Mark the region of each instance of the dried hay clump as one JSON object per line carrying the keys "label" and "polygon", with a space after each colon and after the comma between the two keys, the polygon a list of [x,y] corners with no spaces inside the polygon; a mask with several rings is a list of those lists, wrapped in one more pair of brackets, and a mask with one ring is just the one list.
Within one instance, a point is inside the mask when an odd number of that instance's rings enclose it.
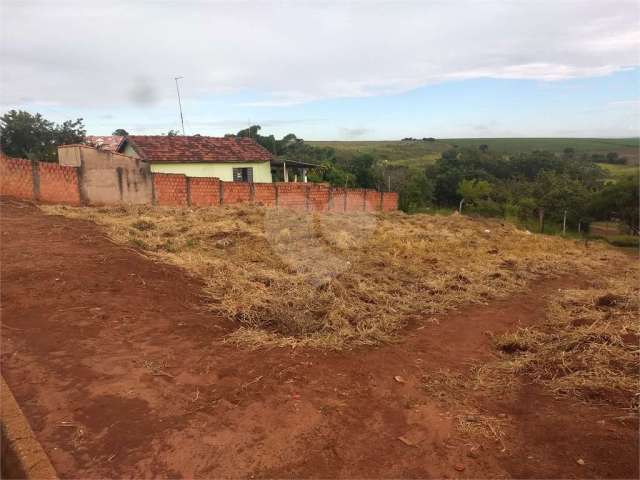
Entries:
{"label": "dried hay clump", "polygon": [[470,303],[480,303],[522,288],[532,278],[577,271],[590,272],[604,270],[619,254],[606,246],[594,245],[588,249],[578,242],[531,234],[499,221],[475,220],[460,216],[441,216],[393,214],[314,214],[271,209],[246,204],[211,208],[173,208],[134,206],[104,208],[43,206],[44,212],[91,220],[103,226],[114,241],[134,247],[155,258],[178,265],[204,280],[211,310],[236,320],[240,328],[230,336],[230,340],[252,345],[269,343],[337,348],[391,341],[406,324]]}
{"label": "dried hay clump", "polygon": [[623,407],[637,408],[640,392],[640,339],[639,296],[640,292],[638,270],[635,266],[620,272],[618,278],[601,281],[598,287],[563,291],[549,302],[546,324],[539,326],[526,328],[496,338],[496,347],[510,355],[507,364],[511,372],[525,375],[546,386],[559,395],[568,395],[591,401],[608,403]]}

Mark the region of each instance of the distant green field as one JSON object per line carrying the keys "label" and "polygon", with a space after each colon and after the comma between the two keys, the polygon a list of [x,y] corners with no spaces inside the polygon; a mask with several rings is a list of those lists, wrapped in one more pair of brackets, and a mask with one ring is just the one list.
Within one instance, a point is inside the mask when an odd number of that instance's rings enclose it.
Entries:
{"label": "distant green field", "polygon": [[376,141],[307,141],[311,145],[322,147],[330,147],[335,148],[338,159],[346,161],[354,155],[358,154],[367,153],[371,154],[381,161],[388,161],[390,164],[412,166],[424,166],[433,162],[440,157],[440,153],[452,147],[448,143],[439,141],[431,142]]}
{"label": "distant green field", "polygon": [[443,142],[461,147],[476,148],[482,144],[486,144],[492,150],[509,153],[529,152],[535,150],[545,150],[560,153],[566,148],[573,148],[576,153],[598,153],[617,152],[622,156],[637,158],[640,145],[640,138],[622,138],[618,139],[594,138],[485,138],[483,139],[442,139]]}
{"label": "distant green field", "polygon": [[503,153],[508,155],[536,150],[544,150],[560,153],[566,148],[573,148],[577,154],[605,154],[609,152],[616,152],[621,156],[627,157],[632,165],[608,165],[602,164],[614,177],[633,172],[639,160],[640,138],[514,138],[485,138],[479,139],[462,138],[458,139],[440,139],[433,142],[411,141],[308,141],[311,145],[335,148],[338,159],[346,161],[355,154],[369,153],[382,161],[386,161],[390,164],[420,167],[433,163],[440,155],[444,151],[455,146],[462,148],[477,148],[482,144],[487,144],[490,150]]}
{"label": "distant green field", "polygon": [[615,178],[624,176],[631,175],[639,171],[639,165],[637,164],[626,165],[608,164],[598,164],[603,168],[609,173],[611,177]]}

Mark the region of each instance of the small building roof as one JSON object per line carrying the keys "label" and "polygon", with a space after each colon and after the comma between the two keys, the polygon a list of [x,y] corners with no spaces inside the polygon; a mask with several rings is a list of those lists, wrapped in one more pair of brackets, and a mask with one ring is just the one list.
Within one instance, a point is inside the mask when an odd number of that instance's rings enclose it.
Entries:
{"label": "small building roof", "polygon": [[124,136],[110,135],[112,136],[95,136],[91,135],[85,137],[85,143],[91,146],[105,150],[115,152],[119,152],[125,142],[126,137]]}
{"label": "small building roof", "polygon": [[245,162],[265,162],[273,160],[271,153],[251,139],[244,137],[175,136],[153,136],[129,135],[126,139],[138,154],[144,159],[150,162],[169,163],[222,163]]}

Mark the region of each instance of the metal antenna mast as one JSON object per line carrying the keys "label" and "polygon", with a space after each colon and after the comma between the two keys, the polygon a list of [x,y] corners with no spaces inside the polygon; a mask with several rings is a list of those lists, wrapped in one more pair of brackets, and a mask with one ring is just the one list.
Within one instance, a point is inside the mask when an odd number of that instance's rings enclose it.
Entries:
{"label": "metal antenna mast", "polygon": [[185,77],[180,76],[178,77],[174,77],[174,78],[176,85],[177,96],[178,98],[180,116],[182,129],[183,136],[185,136],[185,130],[184,125],[183,114],[181,104],[181,100],[178,82],[177,81]]}

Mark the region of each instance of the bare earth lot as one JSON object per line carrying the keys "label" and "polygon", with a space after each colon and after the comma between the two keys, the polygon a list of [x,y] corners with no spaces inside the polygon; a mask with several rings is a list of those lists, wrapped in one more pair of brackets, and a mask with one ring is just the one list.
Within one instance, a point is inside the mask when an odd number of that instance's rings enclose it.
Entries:
{"label": "bare earth lot", "polygon": [[562,288],[578,286],[589,280],[570,277],[538,282],[521,294],[437,317],[439,322],[411,330],[397,343],[380,347],[331,352],[308,349],[262,348],[254,351],[220,342],[233,327],[224,318],[212,318],[201,295],[201,284],[175,267],[153,262],[129,248],[116,245],[93,223],[46,215],[27,203],[2,202],[2,371],[60,477],[88,478],[155,477],[399,477],[638,478],[638,423],[625,419],[619,409],[556,399],[538,387],[517,383],[507,395],[493,396],[469,392],[481,414],[502,419],[504,434],[501,441],[455,428],[460,406],[429,396],[423,387],[423,375],[443,369],[466,374],[471,365],[494,356],[487,332],[499,333],[540,322],[544,316],[544,296]]}

